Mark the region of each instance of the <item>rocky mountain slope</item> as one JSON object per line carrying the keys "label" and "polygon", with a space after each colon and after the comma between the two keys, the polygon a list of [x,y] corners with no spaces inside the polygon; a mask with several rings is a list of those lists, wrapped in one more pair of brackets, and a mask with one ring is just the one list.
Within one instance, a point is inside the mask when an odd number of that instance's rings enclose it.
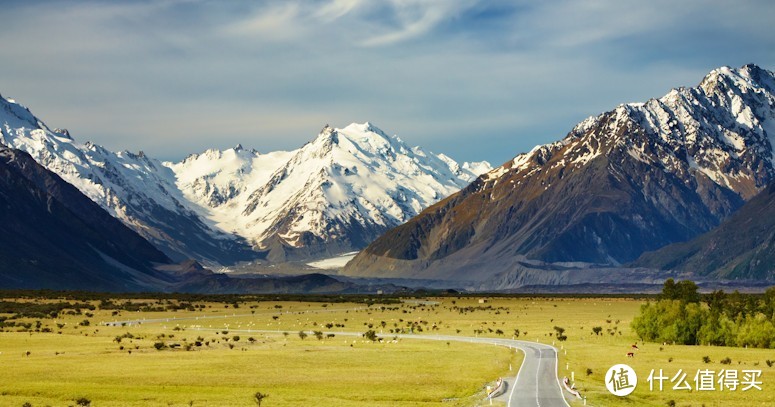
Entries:
{"label": "rocky mountain slope", "polygon": [[190,156],[178,164],[167,164],[176,174],[178,187],[190,201],[197,203],[202,214],[222,229],[246,238],[274,262],[330,256],[363,248],[385,231],[406,221],[428,206],[467,185],[481,173],[491,169],[487,163],[466,163],[461,166],[446,156],[427,153],[418,147],[410,148],[398,136],[390,136],[368,123],[350,125],[340,130],[326,126],[314,140],[295,151],[264,154],[238,147],[224,151],[210,150],[202,154]]}
{"label": "rocky mountain slope", "polygon": [[677,243],[665,247],[654,252],[645,253],[631,265],[637,267],[643,267],[691,272],[706,276],[728,279],[775,280],[775,184],[771,184],[713,230],[687,242]]}
{"label": "rocky mountain slope", "polygon": [[528,260],[572,264],[576,262],[616,265],[634,260],[645,251],[654,250],[671,243],[688,240],[715,227],[773,180],[775,129],[775,75],[752,64],[739,69],[719,68],[709,73],[697,87],[674,89],[663,97],[643,103],[627,104],[581,122],[561,141],[537,147],[482,176],[466,188],[422,212],[419,216],[383,235],[352,260],[344,270],[345,274],[481,280],[517,269]]}
{"label": "rocky mountain slope", "polygon": [[4,226],[0,238],[0,288],[13,288],[89,289],[103,291],[133,291],[157,289],[173,280],[167,275],[154,269],[156,264],[170,263],[170,259],[137,234],[113,217],[71,185],[38,164],[27,153],[0,147],[0,223]]}

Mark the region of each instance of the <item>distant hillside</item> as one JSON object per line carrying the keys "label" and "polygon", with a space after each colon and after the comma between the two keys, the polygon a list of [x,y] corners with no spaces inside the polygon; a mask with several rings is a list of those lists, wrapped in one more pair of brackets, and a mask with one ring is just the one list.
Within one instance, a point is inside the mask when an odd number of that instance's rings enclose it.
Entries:
{"label": "distant hillside", "polygon": [[727,279],[738,279],[775,280],[775,184],[772,184],[742,207],[715,229],[688,242],[672,244],[654,252],[646,253],[633,263],[633,266],[693,272],[703,275]]}

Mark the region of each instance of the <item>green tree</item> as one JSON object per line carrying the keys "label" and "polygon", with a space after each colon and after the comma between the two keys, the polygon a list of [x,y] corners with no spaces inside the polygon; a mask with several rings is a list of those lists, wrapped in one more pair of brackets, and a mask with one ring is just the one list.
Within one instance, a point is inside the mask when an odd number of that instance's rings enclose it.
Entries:
{"label": "green tree", "polygon": [[668,278],[664,283],[662,293],[660,299],[672,300],[677,299],[678,293],[674,279]]}
{"label": "green tree", "polygon": [[695,303],[700,301],[700,296],[697,291],[698,287],[695,283],[689,280],[684,280],[677,283],[671,278],[670,278],[665,281],[660,299],[667,300],[679,300],[688,303]]}

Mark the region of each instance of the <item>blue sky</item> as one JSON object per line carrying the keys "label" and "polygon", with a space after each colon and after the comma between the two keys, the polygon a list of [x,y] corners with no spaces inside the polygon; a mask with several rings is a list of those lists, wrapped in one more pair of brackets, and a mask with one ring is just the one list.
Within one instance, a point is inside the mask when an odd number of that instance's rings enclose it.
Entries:
{"label": "blue sky", "polygon": [[723,65],[738,66],[751,62],[775,70],[775,1],[621,1],[334,0],[218,1],[172,0],[143,2],[87,1],[76,2],[4,1],[0,31],[0,94],[19,100],[52,127],[67,127],[78,141],[93,141],[115,150],[142,150],[157,158],[174,160],[208,148],[228,148],[238,143],[263,151],[297,148],[314,137],[326,123],[339,128],[351,123],[369,121],[391,134],[435,152],[443,152],[460,161],[488,160],[497,165],[534,146],[562,138],[578,121],[621,104],[662,96],[672,87],[696,85],[709,70]]}

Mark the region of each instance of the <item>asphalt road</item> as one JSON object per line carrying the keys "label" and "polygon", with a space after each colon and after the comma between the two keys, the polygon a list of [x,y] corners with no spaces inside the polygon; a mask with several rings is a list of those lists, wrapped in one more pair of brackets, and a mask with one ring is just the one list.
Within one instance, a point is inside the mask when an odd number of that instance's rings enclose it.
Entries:
{"label": "asphalt road", "polygon": [[563,392],[557,374],[557,351],[553,346],[527,341],[504,339],[452,336],[435,335],[383,335],[387,337],[397,336],[404,339],[415,339],[464,342],[488,344],[520,349],[526,355],[511,388],[506,389],[507,399],[507,406],[512,407],[532,406],[541,407],[568,407],[569,405],[563,396]]}
{"label": "asphalt road", "polygon": [[[507,380],[507,383],[516,383],[506,390],[508,407],[570,407],[564,397],[560,382],[557,376],[557,367],[558,362],[556,349],[552,346],[534,342],[509,339],[470,337],[446,335],[389,334],[378,334],[378,336],[386,338],[398,337],[404,339],[467,342],[509,347],[521,350],[525,356],[522,364],[513,380]],[[102,324],[115,326],[124,325],[159,323],[186,320],[212,319],[239,316],[248,316],[253,314],[207,316],[180,318],[147,319],[105,322]],[[258,333],[278,333],[282,331],[248,329],[229,329],[230,332]],[[340,336],[363,336],[359,332],[323,332],[326,334],[330,333]],[[187,327],[194,330],[216,330],[216,328]],[[339,310],[315,310],[319,312],[331,312]],[[308,311],[290,313],[304,313]]]}

